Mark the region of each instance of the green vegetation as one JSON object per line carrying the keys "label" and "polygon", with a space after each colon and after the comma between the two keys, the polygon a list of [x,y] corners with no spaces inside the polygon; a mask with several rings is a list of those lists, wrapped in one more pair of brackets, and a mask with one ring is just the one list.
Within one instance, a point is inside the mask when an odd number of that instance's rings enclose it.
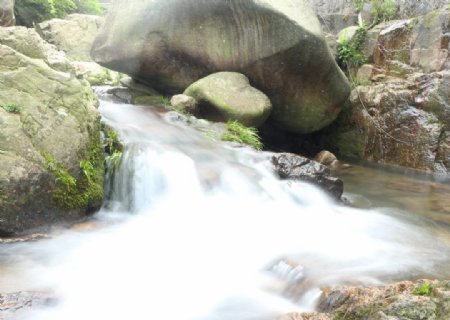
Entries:
{"label": "green vegetation", "polygon": [[0,105],[1,109],[2,108],[8,112],[12,113],[16,113],[16,114],[20,113],[21,108],[22,107],[15,103],[7,103]]}
{"label": "green vegetation", "polygon": [[363,9],[365,3],[371,3],[371,15],[373,19],[373,25],[383,21],[391,20],[395,18],[397,14],[398,9],[395,0],[352,0],[352,4],[356,11],[359,12]]}
{"label": "green vegetation", "polygon": [[233,121],[229,120],[226,125],[228,130],[221,136],[221,140],[235,142],[248,145],[257,150],[260,150],[264,147],[259,136],[256,128],[251,127],[247,127],[243,125],[237,121]]}
{"label": "green vegetation", "polygon": [[397,14],[397,6],[395,2],[395,0],[371,0],[372,7],[371,12],[372,18],[374,19],[374,23],[378,23],[384,21],[391,20],[395,18]]}
{"label": "green vegetation", "polygon": [[105,158],[105,162],[106,168],[112,168],[116,169],[119,167],[122,156],[122,145],[119,140],[119,135],[117,132],[106,125],[104,125],[103,130],[105,134],[105,137],[103,145],[105,151],[108,155]]}
{"label": "green vegetation", "polygon": [[56,187],[53,191],[53,199],[59,207],[69,210],[74,209],[87,208],[91,206],[96,206],[100,204],[103,198],[103,174],[104,170],[103,161],[103,156],[98,144],[94,143],[91,147],[86,158],[80,161],[80,168],[81,173],[78,179],[71,174],[68,169],[61,164],[57,163],[56,159],[51,155],[47,153],[42,153],[47,163],[47,167],[51,173],[55,176]]}
{"label": "green vegetation", "polygon": [[16,0],[15,5],[15,13],[18,26],[19,25],[23,25],[29,27],[33,27],[34,24],[54,18],[62,18],[67,15],[73,13],[96,14],[102,14],[102,10],[97,0]]}
{"label": "green vegetation", "polygon": [[416,295],[425,296],[430,296],[432,292],[432,285],[429,283],[425,283],[416,287],[412,290],[412,294]]}
{"label": "green vegetation", "polygon": [[355,68],[365,63],[366,59],[360,49],[365,40],[366,34],[366,29],[364,26],[360,26],[356,32],[354,36],[349,39],[348,35],[344,33],[339,37],[338,42],[338,57],[337,59],[340,66],[346,71],[350,69]]}
{"label": "green vegetation", "polygon": [[170,98],[166,96],[161,96],[160,99],[160,103],[165,106],[171,105],[170,104]]}
{"label": "green vegetation", "polygon": [[358,11],[361,11],[363,8],[366,1],[364,0],[352,0],[353,7]]}

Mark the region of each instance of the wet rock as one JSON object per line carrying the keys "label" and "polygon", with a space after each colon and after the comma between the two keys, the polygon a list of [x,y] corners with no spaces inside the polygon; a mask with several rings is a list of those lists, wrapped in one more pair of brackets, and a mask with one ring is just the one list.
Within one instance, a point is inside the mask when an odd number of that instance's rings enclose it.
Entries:
{"label": "wet rock", "polygon": [[[100,205],[103,197],[103,157],[99,141],[100,137],[99,115],[96,109],[97,101],[90,87],[70,74],[54,70],[43,61],[26,56],[8,46],[0,45],[0,124],[0,226],[0,235],[13,235],[30,229],[78,219]],[[88,179],[79,163],[89,161],[95,168]]]}
{"label": "wet rock", "polygon": [[247,126],[258,126],[264,123],[270,114],[272,107],[271,102],[265,94],[251,86],[247,77],[242,74],[233,72],[219,72],[208,76],[199,80],[192,84],[185,90],[184,95],[193,97],[199,104],[199,110],[201,117],[210,120],[220,122],[225,122],[229,120],[236,120]]}
{"label": "wet rock", "polygon": [[[410,319],[429,320],[433,319],[440,320],[448,319],[450,316],[450,302],[449,281],[441,281],[419,280],[414,282],[410,281],[405,281],[388,285],[367,287],[363,286],[339,286],[331,288],[324,288],[322,296],[319,301],[317,308],[321,314],[315,314],[331,317],[328,319],[350,319],[355,320],[370,319],[377,320]],[[294,319],[300,318],[305,314],[301,313]]]}
{"label": "wet rock", "polygon": [[14,8],[15,1],[13,0],[0,0],[0,27],[4,27],[11,26],[15,25],[15,21]]}
{"label": "wet rock", "polygon": [[271,118],[279,127],[287,131],[305,133],[319,130],[335,120],[350,91],[348,82],[331,55],[316,17],[306,0],[284,1],[267,0],[261,1],[238,1],[200,0],[188,2],[180,0],[163,1],[117,2],[111,8],[104,27],[96,39],[92,51],[93,58],[102,65],[131,75],[165,93],[174,94],[181,92],[195,81],[215,72],[226,70],[241,73],[248,77],[252,85],[267,94],[274,107]]}
{"label": "wet rock", "polygon": [[70,58],[79,61],[92,61],[90,57],[90,52],[93,41],[104,21],[104,18],[99,16],[80,14],[72,14],[63,19],[53,19],[39,23],[36,27],[37,30],[46,41],[57,46],[61,50],[65,52]]}
{"label": "wet rock", "polygon": [[117,85],[121,76],[119,73],[105,68],[101,66],[96,63],[88,61],[72,61],[72,66],[74,67],[76,76],[81,79],[84,79],[88,81],[90,85],[94,86],[103,85]]}
{"label": "wet rock", "polygon": [[182,94],[178,94],[180,95],[175,95],[171,98],[170,103],[173,108],[177,110],[181,110],[182,112],[186,112],[192,114],[196,114],[198,110],[198,101],[193,98],[189,96]]}
{"label": "wet rock", "polygon": [[337,166],[338,161],[335,155],[332,153],[328,151],[324,150],[325,151],[322,151],[315,156],[314,160],[326,166],[333,167]]}
{"label": "wet rock", "polygon": [[313,183],[321,188],[334,198],[339,199],[341,198],[343,191],[343,182],[339,179],[330,176],[330,170],[325,166],[317,162],[298,155],[286,153],[280,153],[282,154],[277,154],[272,157],[272,163],[277,174],[283,179],[290,179],[304,181]]}
{"label": "wet rock", "polygon": [[51,306],[56,303],[56,299],[52,297],[49,293],[38,292],[28,291],[20,291],[22,292],[10,293],[0,293],[0,315],[2,320],[12,320],[23,319],[33,311],[39,309]]}

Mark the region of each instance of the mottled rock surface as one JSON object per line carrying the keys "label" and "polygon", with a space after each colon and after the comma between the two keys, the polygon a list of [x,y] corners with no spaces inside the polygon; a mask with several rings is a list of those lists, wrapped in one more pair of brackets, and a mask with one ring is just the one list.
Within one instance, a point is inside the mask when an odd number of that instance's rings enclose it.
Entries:
{"label": "mottled rock surface", "polygon": [[251,86],[246,76],[242,74],[233,72],[220,72],[208,76],[199,80],[192,84],[185,90],[184,94],[192,97],[198,101],[200,110],[201,117],[215,121],[221,121],[236,120],[247,126],[258,126],[264,123],[269,116],[272,109],[271,102],[265,94]]}
{"label": "mottled rock surface", "polygon": [[242,73],[248,77],[252,86],[267,94],[273,104],[272,121],[284,130],[303,133],[319,130],[334,121],[349,93],[348,83],[332,57],[322,33],[318,20],[305,0],[276,1],[272,0],[256,1],[234,1],[204,0],[196,1],[168,0],[162,1],[116,1],[111,8],[104,27],[96,39],[92,51],[93,60],[107,67],[129,74],[166,94],[175,94],[181,92],[194,82],[210,74],[224,70]]}
{"label": "mottled rock surface", "polygon": [[317,162],[298,155],[286,153],[282,153],[280,154],[274,154],[272,161],[275,172],[283,179],[289,179],[310,182],[318,186],[334,198],[339,199],[341,198],[343,191],[343,183],[340,179],[332,177],[330,174],[330,170],[325,166]]}

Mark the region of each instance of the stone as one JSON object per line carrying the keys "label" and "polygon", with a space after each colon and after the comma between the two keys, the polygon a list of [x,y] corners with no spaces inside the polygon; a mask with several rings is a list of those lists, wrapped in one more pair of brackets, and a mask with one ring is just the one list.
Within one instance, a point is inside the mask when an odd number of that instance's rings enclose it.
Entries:
{"label": "stone", "polygon": [[450,8],[447,8],[447,10],[435,11],[419,18],[413,29],[411,54],[411,65],[421,68],[423,72],[429,72],[440,71],[450,68],[450,60],[449,56],[450,46]]}
{"label": "stone", "polygon": [[340,157],[362,159],[387,164],[399,165],[423,171],[448,174],[449,170],[448,161],[449,157],[445,139],[449,121],[448,114],[448,90],[444,89],[447,79],[444,75],[424,76],[412,76],[407,80],[388,78],[378,84],[370,86],[359,86],[352,93],[350,99],[351,105],[325,134],[329,149],[336,152]]}
{"label": "stone", "polygon": [[31,315],[32,312],[45,307],[53,306],[57,303],[57,299],[54,298],[50,293],[33,291],[20,291],[22,292],[6,293],[0,293],[0,309],[2,317],[2,320],[6,320],[23,319]]}
{"label": "stone", "polygon": [[196,114],[198,109],[198,101],[193,98],[189,96],[182,94],[178,94],[180,95],[175,95],[171,98],[170,103],[172,107],[176,110],[180,110],[191,114]]}
{"label": "stone", "polygon": [[73,69],[64,52],[60,51],[54,46],[43,40],[35,30],[30,28],[15,26],[17,27],[0,28],[0,43],[9,47],[31,58],[44,60],[48,65],[54,69],[67,72]]}
{"label": "stone", "polygon": [[14,8],[15,0],[0,0],[0,27],[6,27],[15,25],[15,21]]}
{"label": "stone", "polygon": [[199,104],[199,112],[201,117],[210,120],[220,122],[225,122],[229,120],[236,120],[247,126],[259,126],[263,124],[269,116],[272,108],[271,102],[265,94],[251,86],[247,77],[242,74],[231,72],[220,72],[208,76],[199,80],[192,84],[182,94],[193,97]]}
{"label": "stone", "polygon": [[414,22],[411,18],[406,20],[399,20],[389,21],[386,28],[382,29],[378,35],[377,44],[374,50],[374,61],[376,65],[381,66],[390,61],[397,61],[401,63],[408,64],[410,63],[410,47],[412,31]]}
{"label": "stone", "polygon": [[65,52],[71,59],[79,61],[92,61],[90,57],[90,52],[93,41],[104,21],[103,17],[93,15],[77,14],[72,14],[63,19],[53,19],[40,23],[35,27],[44,40],[57,46],[61,50]]}
{"label": "stone", "polygon": [[148,1],[126,2],[116,1],[111,7],[104,26],[95,40],[91,53],[94,60],[104,66],[130,75],[137,80],[144,82],[165,94],[175,94],[181,92],[194,82],[212,73],[226,70],[241,73],[248,77],[252,86],[267,94],[274,107],[270,119],[284,130],[299,133],[313,132],[325,127],[335,120],[350,91],[349,83],[333,59],[322,33],[319,22],[306,0],[278,1],[273,0],[255,1],[240,1],[202,0],[191,2],[180,0]]}
{"label": "stone", "polygon": [[78,78],[87,80],[91,86],[108,85],[116,85],[120,82],[121,74],[115,71],[110,70],[101,66],[94,62],[86,61],[72,61],[71,63],[75,71],[75,74]]}
{"label": "stone", "polygon": [[[323,317],[323,319],[351,319],[392,320],[408,319],[429,320],[442,320],[450,318],[450,306],[448,281],[428,280],[419,280],[415,281],[404,281],[382,286],[338,286],[323,288],[321,297],[317,306],[318,312],[313,314],[307,313],[301,313],[286,315],[284,319],[322,319],[317,317]],[[432,290],[427,294],[419,294],[417,290],[425,285],[429,285]],[[313,318],[306,318],[311,315]]]}
{"label": "stone", "polygon": [[[41,228],[53,224],[69,222],[83,217],[101,204],[103,195],[103,155],[100,145],[100,130],[99,115],[96,109],[97,101],[89,85],[76,79],[72,74],[60,72],[51,68],[42,60],[30,58],[7,46],[0,45],[0,128],[0,209],[0,236],[19,234],[34,228]],[[87,173],[81,168],[81,163],[91,163],[95,170]]]}
{"label": "stone", "polygon": [[328,151],[324,150],[323,150],[315,156],[314,160],[321,164],[322,164],[329,167],[333,167],[337,166],[338,160],[336,156],[332,153]]}
{"label": "stone", "polygon": [[275,154],[272,159],[272,163],[275,171],[281,179],[288,179],[304,181],[312,183],[318,186],[335,199],[340,199],[343,192],[343,181],[337,178],[331,177],[329,168],[317,162],[295,154],[285,153],[281,153],[279,154]]}

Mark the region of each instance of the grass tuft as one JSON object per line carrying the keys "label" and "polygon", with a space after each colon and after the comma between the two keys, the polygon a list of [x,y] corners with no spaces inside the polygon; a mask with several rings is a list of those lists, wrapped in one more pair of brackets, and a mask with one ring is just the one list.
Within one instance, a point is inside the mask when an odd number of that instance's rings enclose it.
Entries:
{"label": "grass tuft", "polygon": [[228,130],[221,136],[221,140],[235,142],[248,145],[257,150],[261,150],[263,148],[263,144],[260,137],[259,137],[257,129],[253,127],[247,127],[237,121],[233,121],[229,120],[226,125]]}

